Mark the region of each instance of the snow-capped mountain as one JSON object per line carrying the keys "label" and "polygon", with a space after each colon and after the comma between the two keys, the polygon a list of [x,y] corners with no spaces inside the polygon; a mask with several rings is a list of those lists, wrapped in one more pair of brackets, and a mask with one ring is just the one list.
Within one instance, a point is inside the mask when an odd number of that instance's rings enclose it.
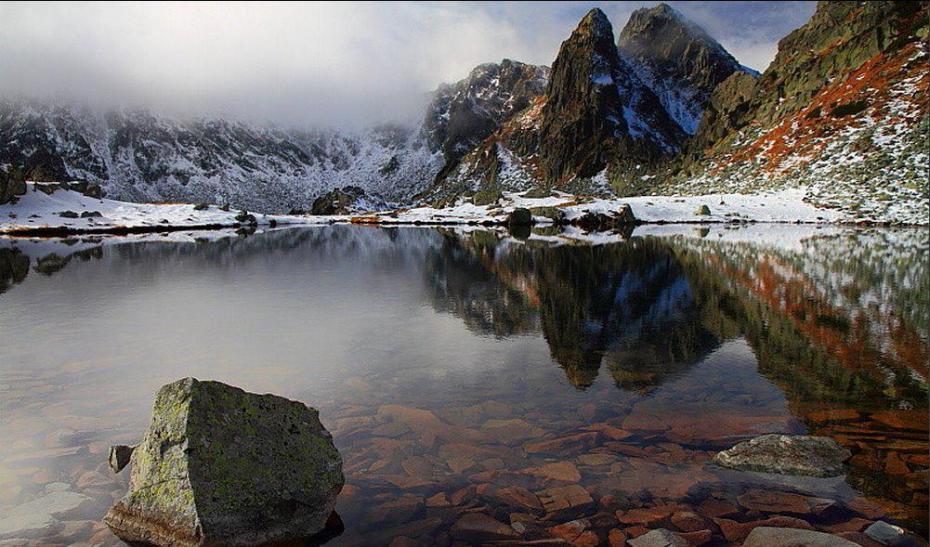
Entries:
{"label": "snow-capped mountain", "polygon": [[442,150],[448,163],[453,164],[476,146],[515,113],[523,110],[537,97],[545,92],[550,72],[549,67],[530,65],[505,59],[500,63],[488,63],[477,66],[466,78],[454,84],[440,86],[435,92],[423,125],[431,148]]}
{"label": "snow-capped mountain", "polygon": [[696,132],[702,118],[704,108],[714,88],[737,70],[758,77],[757,72],[743,66],[715,40],[697,25],[666,4],[660,4],[653,8],[644,8],[634,11],[618,38],[618,50],[640,78],[656,95],[669,115],[687,134],[692,135]]}
{"label": "snow-capped mountain", "polygon": [[250,125],[227,120],[205,120],[183,121],[138,110],[124,110],[101,113],[86,109],[35,103],[5,102],[0,104],[0,163],[19,167],[33,180],[84,180],[102,184],[111,198],[133,201],[207,201],[262,211],[275,212],[308,207],[315,197],[327,190],[353,184],[390,202],[404,202],[430,182],[443,164],[442,154],[430,147],[420,128],[386,125],[355,133],[284,130]]}
{"label": "snow-capped mountain", "polygon": [[636,12],[622,31],[616,49],[605,43],[612,39],[610,23],[598,9],[590,12],[562,45],[545,94],[501,126],[424,195],[447,203],[448,196],[482,190],[558,189],[571,192],[627,196],[757,192],[788,189],[803,191],[811,203],[838,209],[850,219],[878,222],[925,223],[930,212],[927,131],[930,106],[925,99],[930,82],[930,49],[927,44],[930,1],[913,2],[821,2],[810,21],[781,40],[775,60],[762,75],[744,68],[703,30],[666,5]]}
{"label": "snow-capped mountain", "polygon": [[444,165],[454,165],[461,156],[545,90],[549,69],[506,60],[480,65],[460,82],[438,88],[420,123],[383,125],[355,132],[331,130],[288,130],[219,119],[180,120],[141,110],[119,110],[100,112],[84,107],[24,101],[0,101],[0,165],[18,169],[30,180],[81,180],[101,184],[111,198],[129,201],[172,201],[228,203],[232,206],[265,212],[283,212],[293,209],[309,210],[315,199],[327,192],[349,186],[365,191],[368,203],[405,204],[431,184]]}
{"label": "snow-capped mountain", "polygon": [[610,22],[600,9],[592,9],[581,21],[570,37],[563,42],[553,66],[546,102],[541,111],[538,147],[542,175],[547,182],[554,183],[579,176],[594,176],[620,155],[629,155],[654,157],[677,152],[684,136],[661,105],[654,93],[643,84],[629,65],[618,55]]}
{"label": "snow-capped mountain", "polygon": [[821,2],[810,21],[781,40],[776,58],[763,75],[747,69],[701,28],[665,4],[635,11],[615,42],[611,23],[600,9],[591,10],[562,44],[551,69],[510,61],[479,65],[462,81],[438,87],[420,121],[353,132],[276,129],[223,120],[182,121],[142,111],[97,112],[68,106],[0,101],[0,169],[36,180],[84,180],[101,184],[112,198],[141,201],[211,201],[266,212],[307,209],[325,193],[351,210],[344,197],[364,194],[366,204],[448,203],[448,198],[483,190],[557,189],[574,193],[623,196],[757,192],[763,190],[804,190],[812,203],[837,208],[860,220],[918,222],[930,215],[926,137],[930,59],[927,43],[930,1]]}
{"label": "snow-capped mountain", "polygon": [[736,72],[714,90],[705,119],[689,144],[687,153],[658,172],[650,184],[649,193],[669,194],[755,191],[777,188],[806,188],[809,202],[842,211],[858,221],[925,223],[930,216],[930,152],[927,141],[930,107],[926,99],[930,84],[930,1],[913,2],[820,2],[810,21],[781,40],[775,59],[755,83]]}
{"label": "snow-capped mountain", "polygon": [[[459,168],[438,181],[429,197],[436,197],[482,185],[498,185],[512,189],[541,184],[571,189],[570,184],[577,179],[597,177],[610,165],[643,166],[679,151],[686,134],[667,112],[654,92],[641,80],[632,66],[618,54],[611,23],[600,9],[592,9],[580,22],[569,38],[564,41],[554,62],[545,95],[538,98],[528,109],[512,118],[463,159]],[[605,178],[600,185],[609,193]]]}

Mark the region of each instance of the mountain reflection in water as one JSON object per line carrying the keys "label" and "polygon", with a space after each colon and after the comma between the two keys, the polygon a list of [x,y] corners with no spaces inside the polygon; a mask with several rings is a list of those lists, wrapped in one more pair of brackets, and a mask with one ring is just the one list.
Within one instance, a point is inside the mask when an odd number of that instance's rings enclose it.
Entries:
{"label": "mountain reflection in water", "polygon": [[[0,434],[18,441],[0,448],[0,475],[8,492],[0,496],[0,514],[38,497],[47,483],[63,482],[95,500],[79,518],[94,520],[125,487],[125,476],[98,476],[108,443],[133,440],[146,424],[153,388],[184,374],[214,377],[252,390],[274,391],[318,407],[344,457],[348,486],[338,505],[347,529],[334,543],[385,543],[396,534],[442,544],[463,507],[481,510],[505,522],[512,513],[537,514],[533,500],[567,481],[580,483],[608,512],[672,502],[698,508],[712,500],[733,500],[746,486],[706,465],[716,451],[763,432],[828,434],[853,452],[850,473],[830,491],[848,507],[868,507],[927,536],[928,310],[930,303],[926,232],[913,230],[768,227],[771,237],[745,237],[740,230],[684,228],[659,237],[636,235],[607,244],[569,243],[548,233],[517,239],[503,232],[402,228],[323,227],[233,236],[195,234],[181,243],[101,238],[0,242],[0,327],[5,332],[44,332],[42,347],[12,335],[0,352],[5,398]],[[113,538],[95,527],[72,537],[46,536],[47,543]],[[553,476],[552,462],[571,465]],[[862,513],[850,509],[827,520]]]}

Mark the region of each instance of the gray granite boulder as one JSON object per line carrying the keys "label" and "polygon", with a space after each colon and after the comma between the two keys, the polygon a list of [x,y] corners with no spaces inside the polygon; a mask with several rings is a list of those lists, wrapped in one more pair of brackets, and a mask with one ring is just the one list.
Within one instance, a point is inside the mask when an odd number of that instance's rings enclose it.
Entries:
{"label": "gray granite boulder", "polygon": [[822,477],[833,477],[845,473],[844,462],[851,457],[851,453],[831,438],[814,436],[795,436],[776,434],[768,434],[745,441],[716,455],[713,462],[719,466],[739,470],[791,475]]}
{"label": "gray granite boulder", "polygon": [[327,430],[320,423],[317,411],[303,404],[273,395],[256,395],[222,383],[185,378],[162,387],[156,395],[152,420],[139,446],[132,453],[129,492],[109,510],[104,521],[123,541],[175,546],[198,545],[252,545],[310,537],[323,529],[344,483],[341,458]]}
{"label": "gray granite boulder", "polygon": [[884,545],[891,545],[896,543],[905,536],[904,530],[897,526],[889,524],[883,521],[876,521],[863,531],[870,538]]}

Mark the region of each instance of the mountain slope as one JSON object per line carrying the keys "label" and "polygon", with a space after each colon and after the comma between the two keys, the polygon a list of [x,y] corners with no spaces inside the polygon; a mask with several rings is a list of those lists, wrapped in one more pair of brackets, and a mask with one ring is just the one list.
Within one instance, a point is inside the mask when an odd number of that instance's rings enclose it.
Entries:
{"label": "mountain slope", "polygon": [[650,190],[661,193],[745,192],[773,188],[808,187],[812,202],[845,210],[851,219],[873,221],[925,222],[930,215],[930,192],[928,188],[928,106],[926,98],[930,82],[930,56],[927,43],[930,3],[925,2],[821,2],[809,22],[780,41],[775,60],[754,85],[734,74],[713,95],[709,112],[682,159],[669,172],[659,175]]}
{"label": "mountain slope", "polygon": [[715,87],[736,71],[756,76],[756,72],[743,66],[715,40],[702,29],[665,3],[652,8],[644,8],[635,10],[619,35],[617,47],[621,55],[633,68],[642,81],[654,92],[668,113],[685,132],[692,135],[696,132],[702,117],[704,107]]}
{"label": "mountain slope", "polygon": [[102,184],[112,198],[131,201],[207,201],[267,212],[287,211],[292,208],[307,208],[316,196],[332,188],[353,184],[393,202],[405,201],[432,181],[442,164],[441,153],[431,150],[422,134],[415,127],[381,126],[354,134],[329,131],[310,132],[277,130],[224,120],[182,121],[137,110],[126,110],[98,113],[86,109],[35,103],[5,102],[0,103],[0,163],[22,168],[30,180],[84,180]]}
{"label": "mountain slope", "polygon": [[93,112],[82,108],[0,101],[0,169],[22,169],[33,180],[78,179],[101,183],[113,197],[128,200],[212,201],[267,212],[307,209],[316,197],[334,189],[355,185],[374,198],[368,203],[448,203],[450,198],[481,191],[492,201],[498,191],[537,189],[542,196],[554,188],[571,193],[621,196],[731,194],[773,190],[801,191],[811,203],[836,208],[849,220],[926,223],[930,215],[927,94],[930,90],[929,2],[821,2],[809,22],[783,39],[773,62],[761,76],[745,68],[702,29],[665,4],[635,11],[615,42],[611,24],[599,9],[591,10],[562,44],[551,70],[509,60],[477,66],[464,80],[438,88],[421,122],[402,126],[384,126],[357,132],[280,130],[221,120],[180,121],[139,111]]}
{"label": "mountain slope", "polygon": [[527,107],[533,99],[545,92],[550,72],[548,67],[530,65],[506,59],[499,63],[488,63],[480,65],[471,71],[468,77],[454,84],[440,86],[435,92],[425,118],[424,128],[431,148],[442,150],[447,166],[451,167],[489,135],[511,116]]}
{"label": "mountain slope", "polygon": [[223,120],[180,120],[139,110],[98,112],[78,106],[16,101],[0,102],[0,164],[22,170],[31,181],[81,180],[102,184],[112,198],[131,201],[173,201],[229,203],[236,207],[269,212],[309,209],[315,198],[331,190],[349,186],[358,187],[374,197],[373,202],[406,203],[430,185],[443,168],[454,168],[459,158],[545,90],[549,69],[508,60],[478,66],[463,81],[437,88],[420,124],[384,125],[357,132],[283,130]]}

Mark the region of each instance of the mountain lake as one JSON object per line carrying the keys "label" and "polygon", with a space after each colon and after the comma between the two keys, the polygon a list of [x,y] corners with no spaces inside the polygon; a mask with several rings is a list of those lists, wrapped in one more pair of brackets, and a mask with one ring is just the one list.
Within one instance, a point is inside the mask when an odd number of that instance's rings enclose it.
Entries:
{"label": "mountain lake", "polygon": [[[928,502],[928,382],[930,279],[927,230],[785,225],[642,226],[630,234],[589,234],[570,239],[551,229],[519,234],[483,229],[321,226],[236,234],[228,231],[146,236],[0,240],[0,540],[3,545],[120,544],[100,520],[110,505],[127,491],[129,469],[115,475],[106,464],[110,444],[139,442],[159,386],[186,376],[218,380],[253,392],[278,394],[316,407],[342,455],[346,482],[336,506],[344,527],[328,545],[448,545],[481,537],[513,543],[557,537],[576,544],[607,543],[661,526],[712,545],[743,540],[743,524],[776,517],[797,519],[818,530],[855,533],[882,519],[926,539]],[[846,475],[833,478],[787,477],[721,469],[710,462],[718,451],[765,433],[829,435],[852,452]]]}

